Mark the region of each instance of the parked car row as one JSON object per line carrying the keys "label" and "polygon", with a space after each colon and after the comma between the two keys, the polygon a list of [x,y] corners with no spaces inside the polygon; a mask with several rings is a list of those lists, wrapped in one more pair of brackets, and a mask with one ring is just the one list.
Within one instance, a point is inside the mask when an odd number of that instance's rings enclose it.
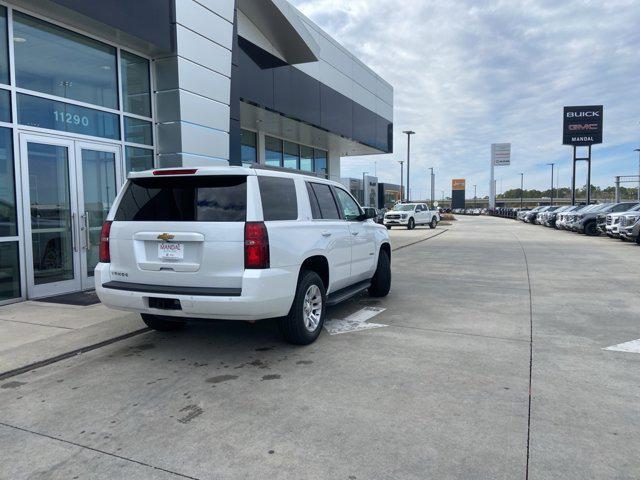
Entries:
{"label": "parked car row", "polygon": [[482,215],[487,213],[487,209],[473,208],[467,208],[463,209],[461,208],[457,208],[452,210],[452,213],[456,214],[467,215]]}
{"label": "parked car row", "polygon": [[609,237],[635,241],[640,244],[640,203],[634,202],[618,202],[586,205],[564,206],[540,206],[530,210],[517,211],[516,218],[526,223],[536,224],[560,230],[567,230],[591,236],[605,234]]}

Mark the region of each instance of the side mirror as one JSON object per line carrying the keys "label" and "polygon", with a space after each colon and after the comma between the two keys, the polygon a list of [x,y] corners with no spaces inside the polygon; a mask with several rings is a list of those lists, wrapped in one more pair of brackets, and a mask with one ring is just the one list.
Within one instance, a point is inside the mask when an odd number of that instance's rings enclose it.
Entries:
{"label": "side mirror", "polygon": [[358,217],[359,222],[360,221],[365,221],[369,219],[375,219],[377,216],[376,210],[372,208],[364,208],[364,213]]}

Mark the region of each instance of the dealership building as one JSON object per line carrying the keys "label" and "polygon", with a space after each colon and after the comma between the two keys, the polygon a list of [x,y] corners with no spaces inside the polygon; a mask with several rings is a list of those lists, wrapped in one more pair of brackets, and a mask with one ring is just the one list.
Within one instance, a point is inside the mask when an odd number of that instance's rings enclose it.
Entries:
{"label": "dealership building", "polygon": [[92,289],[101,224],[129,172],[159,167],[264,164],[339,180],[341,158],[392,152],[393,122],[393,88],[285,0],[17,0],[0,2],[0,304]]}

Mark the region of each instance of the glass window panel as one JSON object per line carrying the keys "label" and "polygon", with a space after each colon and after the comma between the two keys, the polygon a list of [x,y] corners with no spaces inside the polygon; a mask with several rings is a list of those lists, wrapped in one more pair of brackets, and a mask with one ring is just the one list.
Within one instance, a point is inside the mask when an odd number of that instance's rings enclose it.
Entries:
{"label": "glass window panel", "polygon": [[72,227],[71,210],[68,149],[62,146],[34,143],[28,143],[29,190],[33,256],[34,283],[38,285],[74,279]]}
{"label": "glass window panel", "polygon": [[123,110],[127,112],[143,116],[151,117],[150,96],[150,91],[149,64],[148,60],[125,51],[121,51],[121,68],[123,99]]}
{"label": "glass window panel", "polygon": [[241,160],[243,165],[249,165],[257,162],[257,134],[254,132],[246,130],[241,130]]}
{"label": "glass window panel", "polygon": [[89,243],[86,250],[87,260],[87,275],[93,278],[95,268],[99,260],[99,245],[102,226],[115,199],[117,191],[116,172],[116,158],[114,153],[87,149],[82,149],[81,154],[82,164],[85,225],[88,230]]}
{"label": "glass window panel", "polygon": [[11,122],[11,95],[10,91],[0,89],[0,121],[7,122]]}
{"label": "glass window panel", "polygon": [[313,182],[312,187],[316,196],[321,214],[323,219],[340,219],[339,211],[329,185],[314,183]]}
{"label": "glass window panel", "polygon": [[361,214],[360,208],[353,198],[345,191],[339,188],[334,188],[343,213],[343,218],[350,221],[356,220]]}
{"label": "glass window panel", "polygon": [[13,42],[14,46],[16,85],[20,87],[45,93],[114,109],[118,109],[116,53],[115,48],[76,33],[21,13],[14,12]]}
{"label": "glass window panel", "polygon": [[299,169],[299,145],[288,141],[284,141],[284,167],[294,169]]}
{"label": "glass window panel", "polygon": [[0,244],[0,302],[20,297],[20,270],[18,250],[18,242],[4,242]]}
{"label": "glass window panel", "polygon": [[187,222],[199,221],[206,222],[243,222],[246,218],[247,191],[246,187],[247,176],[217,175],[215,176],[160,177],[132,179],[124,193],[115,216],[115,221],[134,221]]}
{"label": "glass window panel", "polygon": [[9,84],[9,75],[8,48],[7,35],[8,37],[7,28],[7,9],[0,6],[0,83]]}
{"label": "glass window panel", "polygon": [[313,148],[305,146],[300,146],[300,170],[312,172],[313,170]]}
{"label": "glass window panel", "polygon": [[320,150],[314,150],[315,164],[314,166],[315,172],[319,173],[325,177],[327,177],[327,152]]}
{"label": "glass window panel", "polygon": [[125,155],[126,159],[126,169],[127,173],[132,172],[148,170],[153,168],[153,158],[154,154],[152,150],[141,148],[126,146],[126,151]]}
{"label": "glass window panel", "polygon": [[153,145],[152,123],[147,121],[124,116],[125,141],[129,142],[149,145]]}
{"label": "glass window panel", "polygon": [[8,128],[0,128],[0,237],[17,236],[16,211],[15,184],[12,131]]}
{"label": "glass window panel", "polygon": [[267,136],[265,138],[265,161],[266,165],[274,166],[278,167],[282,166],[282,140]]}
{"label": "glass window panel", "polygon": [[25,125],[68,132],[119,140],[120,138],[119,119],[118,115],[62,102],[21,94],[17,95],[18,123]]}
{"label": "glass window panel", "polygon": [[263,213],[263,217],[264,221],[295,220],[298,218],[298,211],[296,191],[293,179],[277,177],[258,176]]}

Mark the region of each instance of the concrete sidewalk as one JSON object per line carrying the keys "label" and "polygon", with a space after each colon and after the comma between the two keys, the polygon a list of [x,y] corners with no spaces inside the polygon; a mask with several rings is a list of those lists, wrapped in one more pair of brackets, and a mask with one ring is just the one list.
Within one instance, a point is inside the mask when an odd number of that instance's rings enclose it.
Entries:
{"label": "concrete sidewalk", "polygon": [[0,307],[0,378],[6,377],[8,373],[33,365],[37,365],[50,359],[81,350],[119,337],[126,336],[138,331],[144,331],[145,326],[138,315],[108,309],[100,304],[89,306],[78,306],[28,301]]}

